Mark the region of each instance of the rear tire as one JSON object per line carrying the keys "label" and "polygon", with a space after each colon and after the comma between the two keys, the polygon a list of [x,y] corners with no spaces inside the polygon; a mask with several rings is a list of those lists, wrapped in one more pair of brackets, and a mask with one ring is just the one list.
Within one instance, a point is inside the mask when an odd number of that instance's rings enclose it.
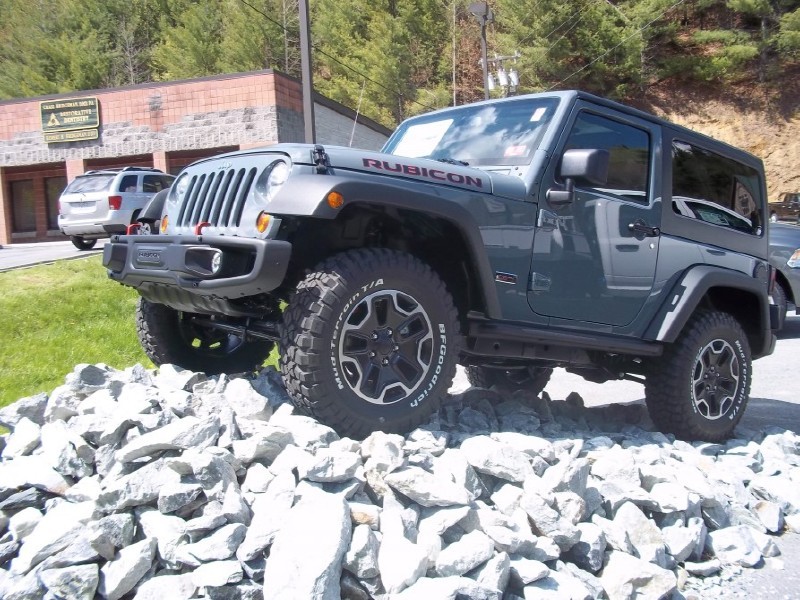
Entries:
{"label": "rear tire", "polygon": [[79,250],[83,251],[92,249],[96,245],[97,241],[96,239],[86,239],[82,237],[78,236],[71,236],[70,239],[73,245]]}
{"label": "rear tire", "polygon": [[674,434],[681,439],[720,442],[730,437],[744,413],[748,399],[752,376],[752,359],[748,340],[737,320],[728,313],[713,311],[699,311],[689,321],[676,341],[665,349],[663,356],[650,364],[645,384],[646,402],[651,418],[660,430]]}
{"label": "rear tire", "polygon": [[194,321],[195,317],[205,316],[179,311],[161,304],[152,303],[140,297],[136,307],[137,334],[145,353],[156,365],[173,364],[185,369],[208,374],[252,372],[264,363],[274,346],[273,342],[258,340],[245,340],[232,334],[202,326]]}
{"label": "rear tire", "polygon": [[469,381],[473,386],[487,389],[493,387],[501,392],[513,392],[519,390],[526,390],[537,396],[544,390],[553,372],[553,368],[531,366],[508,369],[480,366],[468,366],[465,372]]}
{"label": "rear tire", "polygon": [[443,282],[432,269],[410,254],[384,249],[361,249],[348,251],[325,260],[300,282],[284,313],[280,365],[287,391],[295,404],[344,435],[360,439],[373,431],[406,432],[425,422],[439,406],[452,381],[459,352],[457,311]]}
{"label": "rear tire", "polygon": [[779,311],[779,317],[778,319],[779,329],[783,328],[788,310],[788,301],[786,292],[781,283],[776,281],[774,286],[773,295],[773,300]]}

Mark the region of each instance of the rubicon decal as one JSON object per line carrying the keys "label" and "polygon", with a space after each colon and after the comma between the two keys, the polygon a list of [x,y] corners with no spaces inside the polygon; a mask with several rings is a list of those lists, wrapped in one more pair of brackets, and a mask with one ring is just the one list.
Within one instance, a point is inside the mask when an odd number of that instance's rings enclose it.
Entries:
{"label": "rubicon decal", "polygon": [[379,170],[427,178],[439,181],[443,181],[455,184],[460,184],[469,185],[478,188],[483,188],[483,183],[481,178],[449,172],[437,169],[432,169],[399,163],[394,163],[373,159],[364,158],[362,161],[364,167]]}

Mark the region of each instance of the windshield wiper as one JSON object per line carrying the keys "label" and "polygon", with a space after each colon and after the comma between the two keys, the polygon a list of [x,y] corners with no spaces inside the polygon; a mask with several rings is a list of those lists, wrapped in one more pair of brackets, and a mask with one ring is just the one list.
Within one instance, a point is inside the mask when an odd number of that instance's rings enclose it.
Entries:
{"label": "windshield wiper", "polygon": [[469,166],[468,162],[448,157],[442,157],[434,159],[440,162],[457,165]]}

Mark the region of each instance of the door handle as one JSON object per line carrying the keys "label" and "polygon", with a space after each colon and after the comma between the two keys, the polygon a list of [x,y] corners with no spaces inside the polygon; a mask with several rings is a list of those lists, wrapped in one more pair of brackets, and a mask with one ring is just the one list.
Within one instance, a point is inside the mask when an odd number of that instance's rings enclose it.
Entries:
{"label": "door handle", "polygon": [[660,234],[660,228],[647,225],[642,219],[637,219],[636,221],[628,224],[628,230],[633,233],[637,237],[641,236],[644,237],[658,237]]}

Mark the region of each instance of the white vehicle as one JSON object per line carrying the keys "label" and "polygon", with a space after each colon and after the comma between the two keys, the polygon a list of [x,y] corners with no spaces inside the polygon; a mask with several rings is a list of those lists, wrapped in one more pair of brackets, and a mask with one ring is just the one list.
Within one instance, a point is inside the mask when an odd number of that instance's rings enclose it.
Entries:
{"label": "white vehicle", "polygon": [[676,196],[672,199],[675,212],[684,216],[698,219],[704,222],[749,233],[754,233],[754,226],[751,220],[730,209],[723,207],[716,203],[700,199]]}
{"label": "white vehicle", "polygon": [[125,233],[129,224],[135,223],[140,212],[156,193],[171,186],[175,178],[158,169],[143,167],[126,167],[121,169],[92,170],[78,176],[66,187],[59,200],[58,226],[61,232],[69,236],[76,248],[83,250],[91,249],[99,238],[103,238],[115,233]]}

